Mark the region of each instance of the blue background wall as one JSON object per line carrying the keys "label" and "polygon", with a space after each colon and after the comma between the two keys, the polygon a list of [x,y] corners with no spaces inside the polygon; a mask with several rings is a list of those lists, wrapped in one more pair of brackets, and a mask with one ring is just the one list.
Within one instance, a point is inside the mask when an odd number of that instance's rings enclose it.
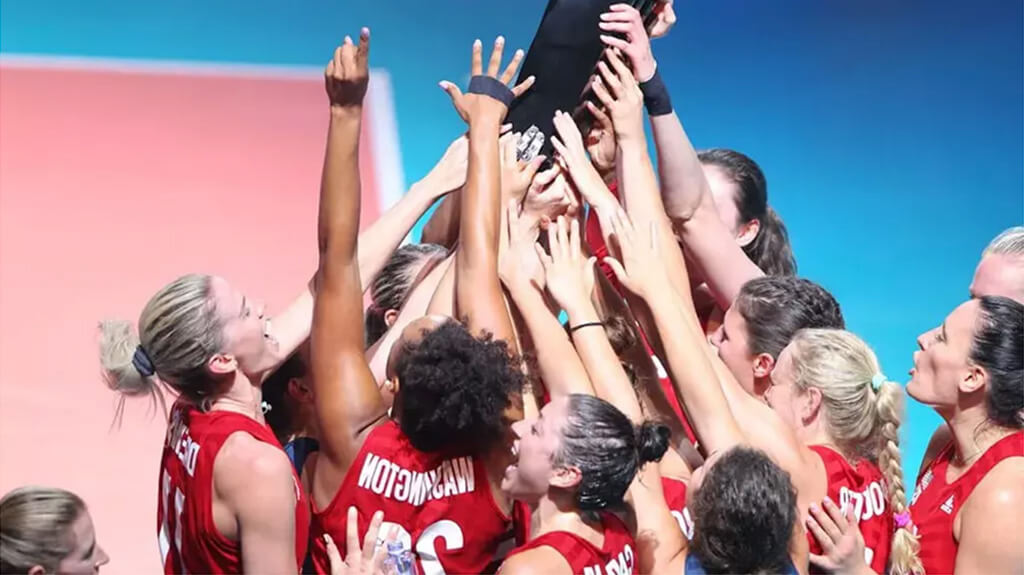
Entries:
{"label": "blue background wall", "polygon": [[[841,300],[850,327],[874,345],[890,378],[904,382],[918,334],[936,324],[964,298],[981,249],[999,231],[1024,220],[1022,190],[1024,147],[1024,10],[1020,1],[771,1],[708,0],[677,3],[679,22],[668,38],[655,42],[655,52],[682,118],[697,147],[724,146],[744,151],[761,163],[770,184],[770,198],[789,226],[802,274],[823,283]],[[471,40],[505,34],[511,46],[527,48],[544,7],[544,0],[484,1],[296,2],[178,0],[171,2],[4,0],[0,14],[0,52],[8,53],[321,66],[342,36],[368,24],[374,31],[373,66],[391,71],[406,180],[423,176],[462,126],[436,84],[440,79],[463,80]],[[928,409],[911,403],[906,431],[906,469],[913,474],[938,418]]]}

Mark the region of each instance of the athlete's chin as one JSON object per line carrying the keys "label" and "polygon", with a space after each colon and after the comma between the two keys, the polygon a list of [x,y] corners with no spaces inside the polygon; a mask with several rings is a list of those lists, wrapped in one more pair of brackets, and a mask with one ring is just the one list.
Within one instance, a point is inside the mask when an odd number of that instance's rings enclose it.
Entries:
{"label": "athlete's chin", "polygon": [[912,370],[910,374],[911,378],[906,384],[905,389],[907,394],[916,401],[927,404],[928,403],[927,399],[926,386],[916,372]]}
{"label": "athlete's chin", "polygon": [[501,487],[502,491],[510,495],[514,495],[514,488],[516,483],[517,465],[511,464],[506,467],[504,475],[501,482]]}

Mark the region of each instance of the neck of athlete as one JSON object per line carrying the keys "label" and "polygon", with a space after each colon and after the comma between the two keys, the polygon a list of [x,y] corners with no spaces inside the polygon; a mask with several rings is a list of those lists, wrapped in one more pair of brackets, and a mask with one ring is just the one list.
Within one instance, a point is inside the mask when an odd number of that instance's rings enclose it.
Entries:
{"label": "neck of athlete", "polygon": [[226,392],[215,399],[209,411],[228,411],[243,414],[261,423],[265,423],[262,407],[262,388],[254,383],[244,374],[240,371],[236,370],[230,386]]}
{"label": "neck of athlete", "polygon": [[550,532],[563,531],[582,533],[585,526],[595,527],[582,516],[576,507],[573,494],[549,491],[531,508],[531,539],[539,535]]}
{"label": "neck of athlete", "polygon": [[966,409],[955,411],[952,416],[947,418],[947,422],[952,433],[955,452],[951,465],[955,467],[968,467],[982,454],[995,443],[1014,432],[1014,431],[991,423],[987,417],[984,403],[978,403]]}
{"label": "neck of athlete", "polygon": [[312,411],[312,405],[303,404],[300,408],[294,423],[294,428],[289,440],[306,437],[319,440],[319,428],[315,414]]}
{"label": "neck of athlete", "polygon": [[834,449],[838,450],[838,447],[823,425],[820,417],[815,417],[811,420],[803,423],[796,431],[797,437],[801,444],[806,446],[819,445],[827,446]]}

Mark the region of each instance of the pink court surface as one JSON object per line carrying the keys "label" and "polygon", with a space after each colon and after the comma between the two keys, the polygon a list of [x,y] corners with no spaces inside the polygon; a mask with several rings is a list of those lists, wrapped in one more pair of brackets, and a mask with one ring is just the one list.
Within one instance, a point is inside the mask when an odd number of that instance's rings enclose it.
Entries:
{"label": "pink court surface", "polygon": [[[219,274],[274,311],[298,294],[314,271],[316,257],[315,218],[328,110],[321,72],[315,69],[280,69],[3,57],[0,66],[0,493],[28,483],[67,487],[84,497],[95,521],[98,541],[113,558],[104,573],[152,573],[160,570],[156,531],[158,464],[165,427],[164,415],[145,400],[128,401],[121,427],[112,426],[117,398],[101,380],[97,355],[97,321],[106,318],[136,319],[148,298],[165,283],[188,272]],[[375,72],[364,124],[362,155],[364,225],[399,196],[403,185],[387,74]]]}

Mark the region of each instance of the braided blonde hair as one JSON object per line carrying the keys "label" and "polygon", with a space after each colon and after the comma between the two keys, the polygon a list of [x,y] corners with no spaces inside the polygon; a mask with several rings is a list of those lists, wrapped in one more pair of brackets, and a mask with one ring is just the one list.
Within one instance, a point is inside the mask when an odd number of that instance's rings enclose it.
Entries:
{"label": "braided blonde hair", "polygon": [[[906,492],[904,484],[900,449],[899,426],[904,414],[904,398],[903,391],[897,383],[885,381],[877,393],[875,405],[878,419],[880,423],[881,441],[877,462],[886,480],[886,487],[892,512],[897,515],[908,513]],[[901,527],[897,527],[892,539],[889,562],[891,575],[907,575],[925,572],[918,555],[920,547],[917,536],[913,533],[911,524],[907,522]]]}
{"label": "braided blonde hair", "polygon": [[[828,329],[805,329],[797,333],[793,340],[794,385],[802,392],[811,387],[820,390],[826,427],[830,437],[845,455],[854,459],[864,458],[877,463],[884,477],[891,511],[898,515],[906,512],[907,506],[899,446],[899,429],[903,416],[903,392],[899,385],[884,379],[876,355],[864,341],[848,331]],[[894,532],[890,554],[890,574],[901,575],[924,572],[918,556],[919,543],[907,523]]]}

